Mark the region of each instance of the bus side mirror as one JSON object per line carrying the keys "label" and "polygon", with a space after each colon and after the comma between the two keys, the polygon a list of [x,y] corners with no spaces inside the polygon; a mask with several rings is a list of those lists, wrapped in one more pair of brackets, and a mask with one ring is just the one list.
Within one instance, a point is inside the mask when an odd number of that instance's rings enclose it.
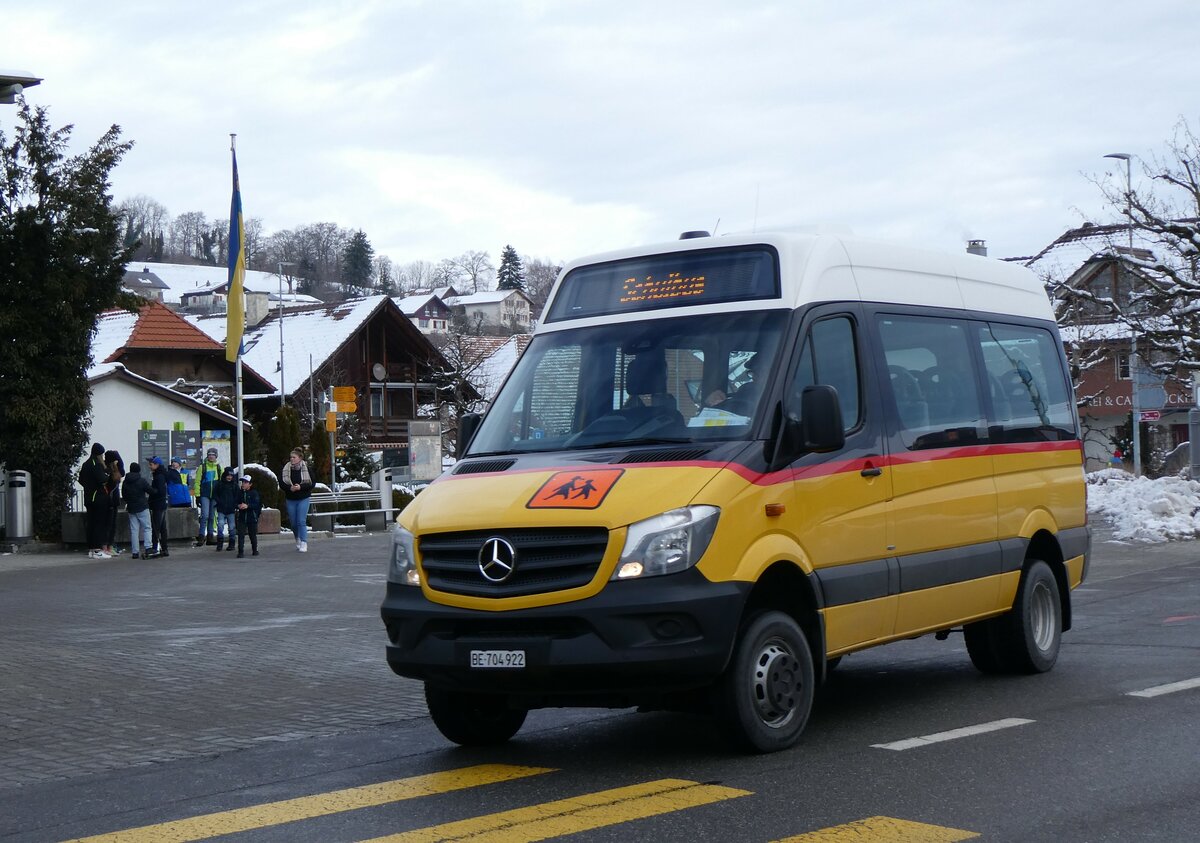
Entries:
{"label": "bus side mirror", "polygon": [[806,450],[820,453],[840,450],[845,444],[843,421],[837,390],[829,385],[819,384],[805,387],[801,397],[801,410],[803,446]]}
{"label": "bus side mirror", "polygon": [[465,413],[458,418],[458,423],[455,453],[456,458],[463,458],[471,442],[481,423],[482,415],[477,413]]}

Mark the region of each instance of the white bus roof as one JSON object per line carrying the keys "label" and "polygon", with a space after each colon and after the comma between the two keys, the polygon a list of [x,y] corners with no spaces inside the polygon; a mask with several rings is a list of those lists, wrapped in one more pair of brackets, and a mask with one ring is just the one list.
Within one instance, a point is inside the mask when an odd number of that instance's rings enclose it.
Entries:
{"label": "white bus roof", "polygon": [[[676,252],[761,245],[773,246],[780,258],[781,298],[775,299],[676,307],[646,311],[647,318],[747,309],[792,308],[807,304],[830,301],[882,302],[958,309],[980,313],[996,313],[1054,321],[1052,309],[1045,287],[1031,271],[1021,266],[970,254],[951,254],[840,234],[801,234],[768,232],[717,237],[700,237],[624,249],[580,258],[566,265],[552,292],[551,301],[557,296],[564,277],[574,269],[588,265]],[[612,315],[548,322],[539,326],[538,333],[614,320]],[[624,320],[642,316],[627,311],[615,317]]]}

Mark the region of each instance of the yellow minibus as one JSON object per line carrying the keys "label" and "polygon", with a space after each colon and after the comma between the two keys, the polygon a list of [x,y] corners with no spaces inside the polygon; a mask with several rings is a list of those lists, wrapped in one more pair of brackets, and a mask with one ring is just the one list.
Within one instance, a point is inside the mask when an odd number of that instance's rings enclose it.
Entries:
{"label": "yellow minibus", "polygon": [[561,272],[532,341],[484,415],[459,419],[458,462],[403,510],[394,531],[383,616],[389,665],[399,675],[423,680],[431,718],[448,740],[467,745],[503,742],[519,731],[528,710],[551,705],[710,710],[752,752],[776,751],[795,745],[808,719],[817,686],[845,654],[902,639],[962,629],[971,662],[986,673],[1037,673],[1051,669],[1071,620],[1070,591],[1084,579],[1090,547],[1079,425],[1066,361],[1045,289],[1027,269],[970,254],[947,255],[846,236],[777,234],[714,237],[693,231],[679,241],[578,259]]}

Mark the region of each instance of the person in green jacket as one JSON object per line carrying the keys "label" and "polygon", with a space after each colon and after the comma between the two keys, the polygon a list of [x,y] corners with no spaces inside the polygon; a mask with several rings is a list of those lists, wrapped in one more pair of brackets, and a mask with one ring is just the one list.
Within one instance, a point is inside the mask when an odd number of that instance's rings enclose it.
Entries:
{"label": "person in green jacket", "polygon": [[209,448],[204,461],[197,468],[192,477],[192,493],[197,499],[200,509],[199,528],[195,546],[212,545],[216,530],[216,519],[217,511],[214,499],[216,487],[222,477],[222,468],[219,462],[217,448]]}

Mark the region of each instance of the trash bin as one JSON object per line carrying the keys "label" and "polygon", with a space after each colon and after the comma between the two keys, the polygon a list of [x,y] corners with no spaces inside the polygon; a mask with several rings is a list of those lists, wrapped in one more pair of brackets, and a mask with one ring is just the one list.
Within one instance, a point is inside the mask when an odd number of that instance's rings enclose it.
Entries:
{"label": "trash bin", "polygon": [[33,538],[33,516],[31,475],[29,471],[9,470],[8,475],[5,505],[6,509],[5,518],[7,540],[19,542],[27,541]]}
{"label": "trash bin", "polygon": [[368,531],[384,531],[390,527],[393,515],[392,502],[392,488],[391,469],[386,466],[375,471],[372,476],[372,488],[381,494],[381,511],[377,513],[368,513],[364,521],[365,527]]}

